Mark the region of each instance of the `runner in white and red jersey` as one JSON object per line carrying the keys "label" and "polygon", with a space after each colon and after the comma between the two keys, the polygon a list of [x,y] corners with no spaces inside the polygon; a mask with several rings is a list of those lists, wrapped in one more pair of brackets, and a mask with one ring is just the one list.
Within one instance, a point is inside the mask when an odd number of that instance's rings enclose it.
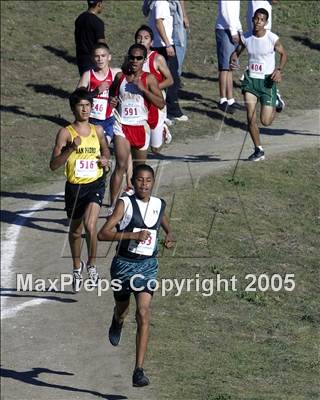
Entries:
{"label": "runner in white and red jersey", "polygon": [[92,108],[89,122],[95,125],[101,125],[103,128],[107,142],[110,144],[113,138],[113,128],[115,119],[113,113],[113,109],[108,102],[109,96],[109,88],[114,80],[115,76],[121,70],[118,68],[112,68],[109,66],[111,59],[111,54],[108,46],[103,43],[98,43],[93,47],[92,56],[94,62],[95,68],[85,72],[82,76],[78,84],[78,87],[85,87],[94,95]]}
{"label": "runner in white and red jersey", "polygon": [[128,162],[131,151],[134,164],[144,163],[147,157],[150,136],[148,123],[150,106],[153,105],[160,109],[165,106],[165,102],[157,81],[155,77],[151,74],[147,73],[142,70],[143,64],[147,56],[147,50],[142,44],[133,44],[128,51],[128,63],[124,66],[123,71],[118,73],[110,90],[110,105],[119,107],[114,111],[116,119],[114,126],[114,148],[116,160],[116,165],[110,181],[110,194],[111,206],[113,206],[120,193],[123,175],[128,172]]}
{"label": "runner in white and red jersey", "polygon": [[[158,81],[159,87],[162,91],[164,97],[165,99],[165,89],[173,84],[173,79],[164,57],[151,49],[153,38],[153,31],[148,25],[143,25],[135,32],[135,42],[144,45],[147,50],[147,58],[144,63],[143,70],[154,75]],[[151,130],[151,134],[150,143],[152,152],[158,153],[164,142],[168,144],[171,140],[171,135],[165,121],[167,117],[167,112],[166,107],[160,110],[151,105],[149,113],[149,119]],[[152,128],[155,124],[156,126]]]}

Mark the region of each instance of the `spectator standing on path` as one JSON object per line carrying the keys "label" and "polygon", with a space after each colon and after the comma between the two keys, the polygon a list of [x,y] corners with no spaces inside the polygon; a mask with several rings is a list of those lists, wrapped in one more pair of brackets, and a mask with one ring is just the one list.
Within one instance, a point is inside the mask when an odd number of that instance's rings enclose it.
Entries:
{"label": "spectator standing on path", "polygon": [[173,40],[176,50],[177,57],[178,61],[178,75],[181,76],[185,56],[187,47],[188,35],[188,31],[190,27],[189,19],[188,19],[186,7],[186,2],[183,0],[177,0],[181,7],[177,6],[177,10],[174,17],[173,34]]}
{"label": "spectator standing on path", "polygon": [[240,20],[240,0],[219,0],[218,5],[218,14],[216,22],[216,30],[215,28],[216,38],[219,75],[219,88],[220,98],[218,106],[220,110],[233,114],[238,107],[233,96],[233,74],[230,68],[230,57],[240,40],[240,35],[242,32],[242,26]]}
{"label": "spectator standing on path", "polygon": [[92,60],[92,50],[94,45],[99,42],[106,43],[105,36],[105,30],[104,23],[97,15],[101,13],[103,8],[103,4],[102,0],[87,0],[88,6],[88,10],[79,15],[75,22],[75,29],[74,34],[75,38],[77,63],[80,76],[82,76],[84,72],[94,68],[94,64]]}
{"label": "spectator standing on path", "polygon": [[188,117],[182,113],[178,99],[178,92],[180,84],[180,78],[178,72],[178,61],[172,35],[173,33],[174,16],[177,10],[178,2],[170,0],[156,1],[145,0],[144,2],[143,11],[145,16],[149,15],[149,24],[153,31],[154,36],[153,45],[153,49],[163,56],[166,60],[174,81],[173,85],[168,88],[166,97],[168,122],[169,126],[174,121],[187,121]]}
{"label": "spectator standing on path", "polygon": [[[259,9],[255,12],[253,21],[254,28],[252,33],[248,33],[241,38],[241,42],[236,51],[231,55],[230,62],[231,69],[239,69],[238,58],[244,49],[246,48],[248,52],[248,65],[242,85],[247,114],[248,129],[254,145],[254,152],[248,158],[249,161],[259,161],[265,159],[265,154],[260,141],[260,134],[257,122],[256,112],[258,100],[261,104],[260,115],[260,122],[265,126],[270,126],[274,119],[276,111],[277,93],[276,83],[281,82],[283,69],[287,62],[287,54],[277,35],[265,29],[268,21],[268,12],[264,9]],[[275,51],[280,55],[279,65],[276,68]]]}

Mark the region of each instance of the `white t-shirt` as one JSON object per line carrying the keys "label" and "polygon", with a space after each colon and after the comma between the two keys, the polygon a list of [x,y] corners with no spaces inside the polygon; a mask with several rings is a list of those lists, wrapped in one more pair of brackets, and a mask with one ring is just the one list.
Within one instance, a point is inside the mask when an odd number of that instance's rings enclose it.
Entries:
{"label": "white t-shirt", "polygon": [[161,47],[165,47],[166,43],[162,39],[160,35],[156,26],[156,19],[162,19],[162,20],[166,34],[171,45],[173,45],[172,33],[173,31],[173,17],[170,13],[170,9],[168,1],[159,0],[155,2],[155,3],[150,13],[149,24],[154,33],[153,46],[154,48]]}
{"label": "white t-shirt", "polygon": [[245,34],[242,38],[243,43],[247,49],[248,53],[248,71],[250,77],[260,79],[264,79],[265,75],[272,74],[275,68],[275,45],[279,37],[275,34],[270,31],[266,31],[265,35],[262,37],[257,37],[251,34],[249,37],[249,33]]}
{"label": "white t-shirt", "polygon": [[239,32],[242,32],[242,26],[240,20],[240,0],[220,0],[218,4],[218,14],[215,28],[218,29],[230,30],[231,35],[235,35]]}
{"label": "white t-shirt", "polygon": [[272,22],[272,8],[271,1],[269,0],[250,0],[248,1],[247,14],[247,28],[248,32],[252,33],[253,28],[253,24],[252,19],[254,14],[257,9],[262,8],[267,10],[269,14],[268,22],[266,26],[265,27],[266,30],[271,30]]}

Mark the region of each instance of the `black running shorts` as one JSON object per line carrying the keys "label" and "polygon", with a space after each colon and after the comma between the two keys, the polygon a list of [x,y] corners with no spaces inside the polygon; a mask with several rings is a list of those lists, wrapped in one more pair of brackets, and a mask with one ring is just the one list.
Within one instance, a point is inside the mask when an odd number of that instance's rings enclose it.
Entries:
{"label": "black running shorts", "polygon": [[67,181],[65,185],[65,209],[67,213],[68,218],[74,219],[78,219],[82,217],[89,203],[96,203],[101,206],[103,201],[105,190],[105,175],[93,182],[85,184],[72,184]]}

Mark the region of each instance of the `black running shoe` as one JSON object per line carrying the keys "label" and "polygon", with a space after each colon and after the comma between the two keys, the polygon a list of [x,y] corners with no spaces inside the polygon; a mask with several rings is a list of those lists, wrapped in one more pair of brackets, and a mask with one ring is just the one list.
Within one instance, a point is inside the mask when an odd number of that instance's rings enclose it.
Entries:
{"label": "black running shoe", "polygon": [[110,343],[114,346],[116,346],[119,344],[121,337],[123,323],[124,322],[120,323],[115,319],[115,315],[113,313],[113,317],[111,325],[109,329],[109,339]]}
{"label": "black running shoe", "polygon": [[218,107],[221,111],[226,112],[228,107],[228,103],[229,102],[225,101],[222,103],[218,103]]}
{"label": "black running shoe", "polygon": [[144,374],[144,370],[141,368],[136,368],[134,371],[132,379],[133,386],[136,387],[141,387],[149,385],[150,382],[148,377]]}
{"label": "black running shoe", "polygon": [[278,112],[279,113],[283,111],[285,107],[285,103],[281,96],[279,91],[277,90],[276,107],[276,112]]}
{"label": "black running shoe", "polygon": [[257,147],[256,147],[253,154],[251,154],[248,158],[249,161],[261,161],[265,159],[265,155],[264,151]]}

